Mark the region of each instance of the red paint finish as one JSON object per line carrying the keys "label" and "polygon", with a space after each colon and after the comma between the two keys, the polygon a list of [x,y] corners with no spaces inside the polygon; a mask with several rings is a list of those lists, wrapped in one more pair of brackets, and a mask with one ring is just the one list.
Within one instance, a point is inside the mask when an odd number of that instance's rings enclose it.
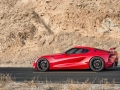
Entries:
{"label": "red paint finish", "polygon": [[67,52],[65,53],[56,54],[50,55],[42,56],[36,59],[33,64],[33,68],[37,70],[37,62],[40,58],[44,58],[47,59],[50,65],[49,70],[58,70],[63,69],[61,70],[66,69],[86,69],[90,68],[89,65],[89,63],[92,58],[98,56],[96,57],[100,57],[104,60],[105,66],[104,66],[105,68],[112,67],[113,65],[112,61],[111,63],[109,59],[110,54],[109,51],[105,50],[98,49],[91,47],[81,46],[77,46],[73,48],[75,49],[79,49],[77,48],[82,49],[88,50],[84,53],[85,52],[81,53],[67,54]]}

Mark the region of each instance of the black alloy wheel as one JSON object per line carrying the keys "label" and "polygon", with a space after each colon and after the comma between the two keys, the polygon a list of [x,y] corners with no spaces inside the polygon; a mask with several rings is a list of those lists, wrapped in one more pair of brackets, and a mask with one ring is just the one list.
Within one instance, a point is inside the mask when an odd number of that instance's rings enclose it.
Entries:
{"label": "black alloy wheel", "polygon": [[37,67],[39,71],[47,71],[49,68],[49,63],[47,59],[41,58],[37,61]]}
{"label": "black alloy wheel", "polygon": [[104,62],[102,58],[98,57],[93,57],[90,61],[90,69],[94,71],[102,71],[104,68]]}

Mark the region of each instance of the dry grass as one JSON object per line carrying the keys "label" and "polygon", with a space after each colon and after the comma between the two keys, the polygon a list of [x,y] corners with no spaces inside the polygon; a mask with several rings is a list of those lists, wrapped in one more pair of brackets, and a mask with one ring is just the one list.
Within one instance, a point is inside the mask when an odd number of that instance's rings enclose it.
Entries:
{"label": "dry grass", "polygon": [[13,81],[10,75],[8,74],[9,75],[0,74],[0,90],[120,90],[120,86],[119,84],[115,84],[115,83],[114,79],[113,82],[109,83],[111,82],[108,82],[108,79],[103,79],[103,83],[97,84],[92,84],[93,82],[90,83],[88,78],[86,81],[85,81],[81,83],[79,82],[74,81],[70,79],[67,80],[63,83],[52,83],[51,81],[47,81],[47,79],[45,83],[39,81],[36,83],[35,81],[37,80],[33,79],[32,81],[18,82]]}
{"label": "dry grass", "polygon": [[6,85],[6,81],[8,83],[12,82],[11,76],[8,74],[9,75],[0,74],[0,87],[4,87]]}

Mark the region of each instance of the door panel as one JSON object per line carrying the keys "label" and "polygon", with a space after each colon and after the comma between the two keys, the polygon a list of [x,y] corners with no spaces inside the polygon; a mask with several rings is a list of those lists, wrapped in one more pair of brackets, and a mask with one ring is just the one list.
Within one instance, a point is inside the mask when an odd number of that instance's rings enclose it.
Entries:
{"label": "door panel", "polygon": [[86,59],[86,54],[65,54],[61,56],[57,56],[53,57],[58,61],[54,64],[54,67],[63,68],[63,67],[66,68],[71,68],[75,66],[77,66],[75,67],[79,66],[80,61],[82,61],[85,57]]}

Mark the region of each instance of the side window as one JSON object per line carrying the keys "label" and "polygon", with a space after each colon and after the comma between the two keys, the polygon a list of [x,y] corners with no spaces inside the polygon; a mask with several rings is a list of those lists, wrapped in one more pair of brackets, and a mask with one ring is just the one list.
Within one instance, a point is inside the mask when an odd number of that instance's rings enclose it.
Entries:
{"label": "side window", "polygon": [[82,53],[86,53],[90,51],[87,49],[83,49]]}
{"label": "side window", "polygon": [[68,50],[64,53],[69,54],[78,54],[85,53],[89,52],[89,50],[80,48],[73,48]]}
{"label": "side window", "polygon": [[90,51],[86,49],[79,49],[74,53],[78,54],[82,53],[86,53]]}
{"label": "side window", "polygon": [[80,49],[76,50],[75,54],[78,54],[82,53],[83,49]]}
{"label": "side window", "polygon": [[77,49],[78,48],[73,48],[67,51],[66,50],[66,54],[74,54]]}

